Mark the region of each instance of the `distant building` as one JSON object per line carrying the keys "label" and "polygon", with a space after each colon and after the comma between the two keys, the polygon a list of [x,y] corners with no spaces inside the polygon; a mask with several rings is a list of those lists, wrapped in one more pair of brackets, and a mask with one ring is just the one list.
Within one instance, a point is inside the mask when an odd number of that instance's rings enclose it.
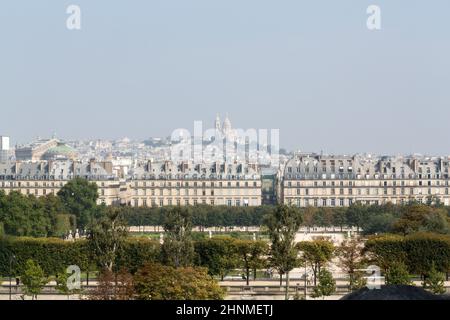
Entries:
{"label": "distant building", "polygon": [[6,136],[0,136],[0,162],[4,162],[8,160],[9,159],[10,151],[10,138]]}
{"label": "distant building", "polygon": [[140,163],[130,174],[131,206],[195,205],[199,204],[237,206],[261,206],[261,175],[258,167],[244,163],[236,163],[230,164],[217,162],[210,164],[195,164],[191,162],[174,163],[170,161]]}
{"label": "distant building", "polygon": [[303,207],[345,207],[357,203],[369,205],[375,204],[379,205],[388,203],[397,204],[402,204],[413,201],[421,203],[432,203],[439,202],[445,205],[450,205],[449,186],[449,157],[377,157],[324,155],[308,154],[295,155],[286,165],[281,178],[281,203]]}
{"label": "distant building", "polygon": [[120,183],[112,173],[112,164],[109,162],[97,162],[94,160],[87,162],[83,162],[68,160],[56,160],[58,161],[20,162],[21,161],[0,163],[0,190],[4,190],[7,194],[12,191],[16,191],[26,195],[33,195],[37,197],[55,194],[69,181],[77,177],[84,178],[97,184],[99,189],[99,203],[104,203],[108,205],[121,204]]}
{"label": "distant building", "polygon": [[77,158],[77,154],[76,150],[63,143],[56,139],[41,139],[34,142],[29,145],[16,148],[15,152],[16,160],[19,161],[29,161],[50,160],[65,159],[74,160]]}

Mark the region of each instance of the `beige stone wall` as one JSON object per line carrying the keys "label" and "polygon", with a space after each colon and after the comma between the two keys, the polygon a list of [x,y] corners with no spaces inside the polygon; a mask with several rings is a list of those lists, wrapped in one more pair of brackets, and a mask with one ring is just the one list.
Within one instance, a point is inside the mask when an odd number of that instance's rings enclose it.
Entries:
{"label": "beige stone wall", "polygon": [[[121,203],[136,206],[155,206],[204,204],[215,205],[250,206],[256,206],[261,205],[261,180],[249,181],[214,181],[212,185],[210,181],[133,181],[126,184],[122,184],[118,181],[111,181],[95,181],[98,186],[99,195],[98,204],[103,203],[109,205]],[[33,195],[38,197],[50,194],[56,194],[68,181],[0,181],[0,190],[4,190],[7,194],[13,191],[17,191],[25,195]]]}
{"label": "beige stone wall", "polygon": [[381,204],[389,202],[396,204],[409,201],[413,199],[425,203],[429,197],[437,198],[446,205],[449,205],[449,191],[448,180],[441,179],[419,180],[420,179],[388,180],[375,179],[369,180],[327,180],[284,180],[282,186],[282,203],[296,205],[301,207],[310,206],[328,206],[347,206],[358,201],[364,204]]}
{"label": "beige stone wall", "polygon": [[261,205],[261,180],[238,181],[218,180],[211,181],[191,180],[181,180],[161,181],[155,180],[153,181],[133,181],[130,183],[131,199],[131,206],[156,206],[179,205],[193,205],[198,204],[219,205],[242,206],[256,206]]}

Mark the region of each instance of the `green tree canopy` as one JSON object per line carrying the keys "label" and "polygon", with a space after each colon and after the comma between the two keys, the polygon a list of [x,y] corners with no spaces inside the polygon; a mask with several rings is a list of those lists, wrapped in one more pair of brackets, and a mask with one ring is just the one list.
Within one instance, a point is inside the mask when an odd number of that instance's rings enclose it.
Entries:
{"label": "green tree canopy", "polygon": [[36,263],[32,259],[28,259],[24,271],[21,275],[21,280],[24,286],[25,292],[28,296],[29,294],[33,299],[37,299],[37,295],[39,294],[47,282],[47,280],[41,267]]}
{"label": "green tree canopy", "polygon": [[134,283],[136,298],[140,300],[219,300],[223,299],[225,292],[211,276],[207,272],[206,268],[190,267],[182,267],[176,268],[169,266],[165,266],[158,264],[147,264],[137,272],[134,278]]}
{"label": "green tree canopy", "polygon": [[192,264],[194,256],[194,248],[192,240],[192,213],[190,207],[173,207],[166,212],[166,217],[163,225],[165,230],[163,246],[161,247],[162,261],[166,264],[176,267],[184,266],[188,266]]}
{"label": "green tree canopy", "polygon": [[332,243],[327,240],[318,239],[311,241],[302,241],[297,244],[298,250],[300,250],[303,254],[302,260],[309,265],[313,271],[314,277],[314,285],[318,284],[317,283],[317,278],[320,273],[321,269],[332,259],[334,251],[334,247]]}
{"label": "green tree canopy", "polygon": [[286,299],[288,299],[289,276],[289,272],[299,264],[298,257],[298,249],[295,244],[295,236],[301,226],[302,218],[300,211],[296,207],[281,205],[279,205],[269,212],[265,217],[265,226],[267,229],[271,243],[270,254],[270,262],[273,267],[277,269],[281,276],[282,274],[286,274]]}
{"label": "green tree canopy", "polygon": [[66,212],[73,214],[76,218],[77,227],[83,229],[92,221],[95,216],[96,210],[96,202],[98,198],[98,188],[97,184],[82,178],[75,178],[62,187],[58,193],[58,197],[60,198]]}

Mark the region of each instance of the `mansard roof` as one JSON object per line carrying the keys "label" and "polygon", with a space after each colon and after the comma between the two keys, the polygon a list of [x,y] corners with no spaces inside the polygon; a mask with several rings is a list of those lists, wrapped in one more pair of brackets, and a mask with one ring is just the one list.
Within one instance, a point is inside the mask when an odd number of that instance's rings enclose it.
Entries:
{"label": "mansard roof", "polygon": [[152,162],[150,161],[145,163],[141,162],[136,167],[131,170],[131,178],[134,179],[144,180],[149,179],[184,179],[188,180],[199,179],[217,179],[240,180],[260,179],[260,169],[255,165],[250,165],[244,162],[238,163],[224,163],[226,162],[203,163],[183,162],[175,163],[171,161],[164,161]]}
{"label": "mansard roof", "polygon": [[441,175],[448,176],[449,166],[449,157],[413,157],[415,156],[403,157],[399,156],[395,157],[386,156],[378,157],[359,155],[328,155],[306,154],[298,154],[289,160],[284,168],[283,177],[287,179],[347,179],[364,178],[368,179],[399,178],[413,178],[422,175],[428,175],[436,178]]}

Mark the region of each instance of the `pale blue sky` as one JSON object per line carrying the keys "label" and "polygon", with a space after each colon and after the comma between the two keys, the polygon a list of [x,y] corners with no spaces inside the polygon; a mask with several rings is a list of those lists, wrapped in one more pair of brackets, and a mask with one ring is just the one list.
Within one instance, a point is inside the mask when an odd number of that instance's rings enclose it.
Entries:
{"label": "pale blue sky", "polygon": [[[192,129],[194,120],[202,120],[211,126],[217,113],[228,113],[234,126],[241,128],[279,128],[281,145],[288,148],[336,153],[371,152],[386,154],[409,153],[449,154],[450,114],[450,1],[320,0],[159,0],[126,1],[86,0],[2,0],[0,7],[0,133],[10,135],[13,143],[27,141],[37,136],[49,136],[55,131],[61,138],[116,138],[126,136],[137,139],[169,135],[173,129],[182,127]],[[371,4],[380,5],[382,12],[382,31],[369,31],[366,27],[366,7]],[[82,11],[82,31],[66,30],[66,9],[69,4],[78,4]]]}

